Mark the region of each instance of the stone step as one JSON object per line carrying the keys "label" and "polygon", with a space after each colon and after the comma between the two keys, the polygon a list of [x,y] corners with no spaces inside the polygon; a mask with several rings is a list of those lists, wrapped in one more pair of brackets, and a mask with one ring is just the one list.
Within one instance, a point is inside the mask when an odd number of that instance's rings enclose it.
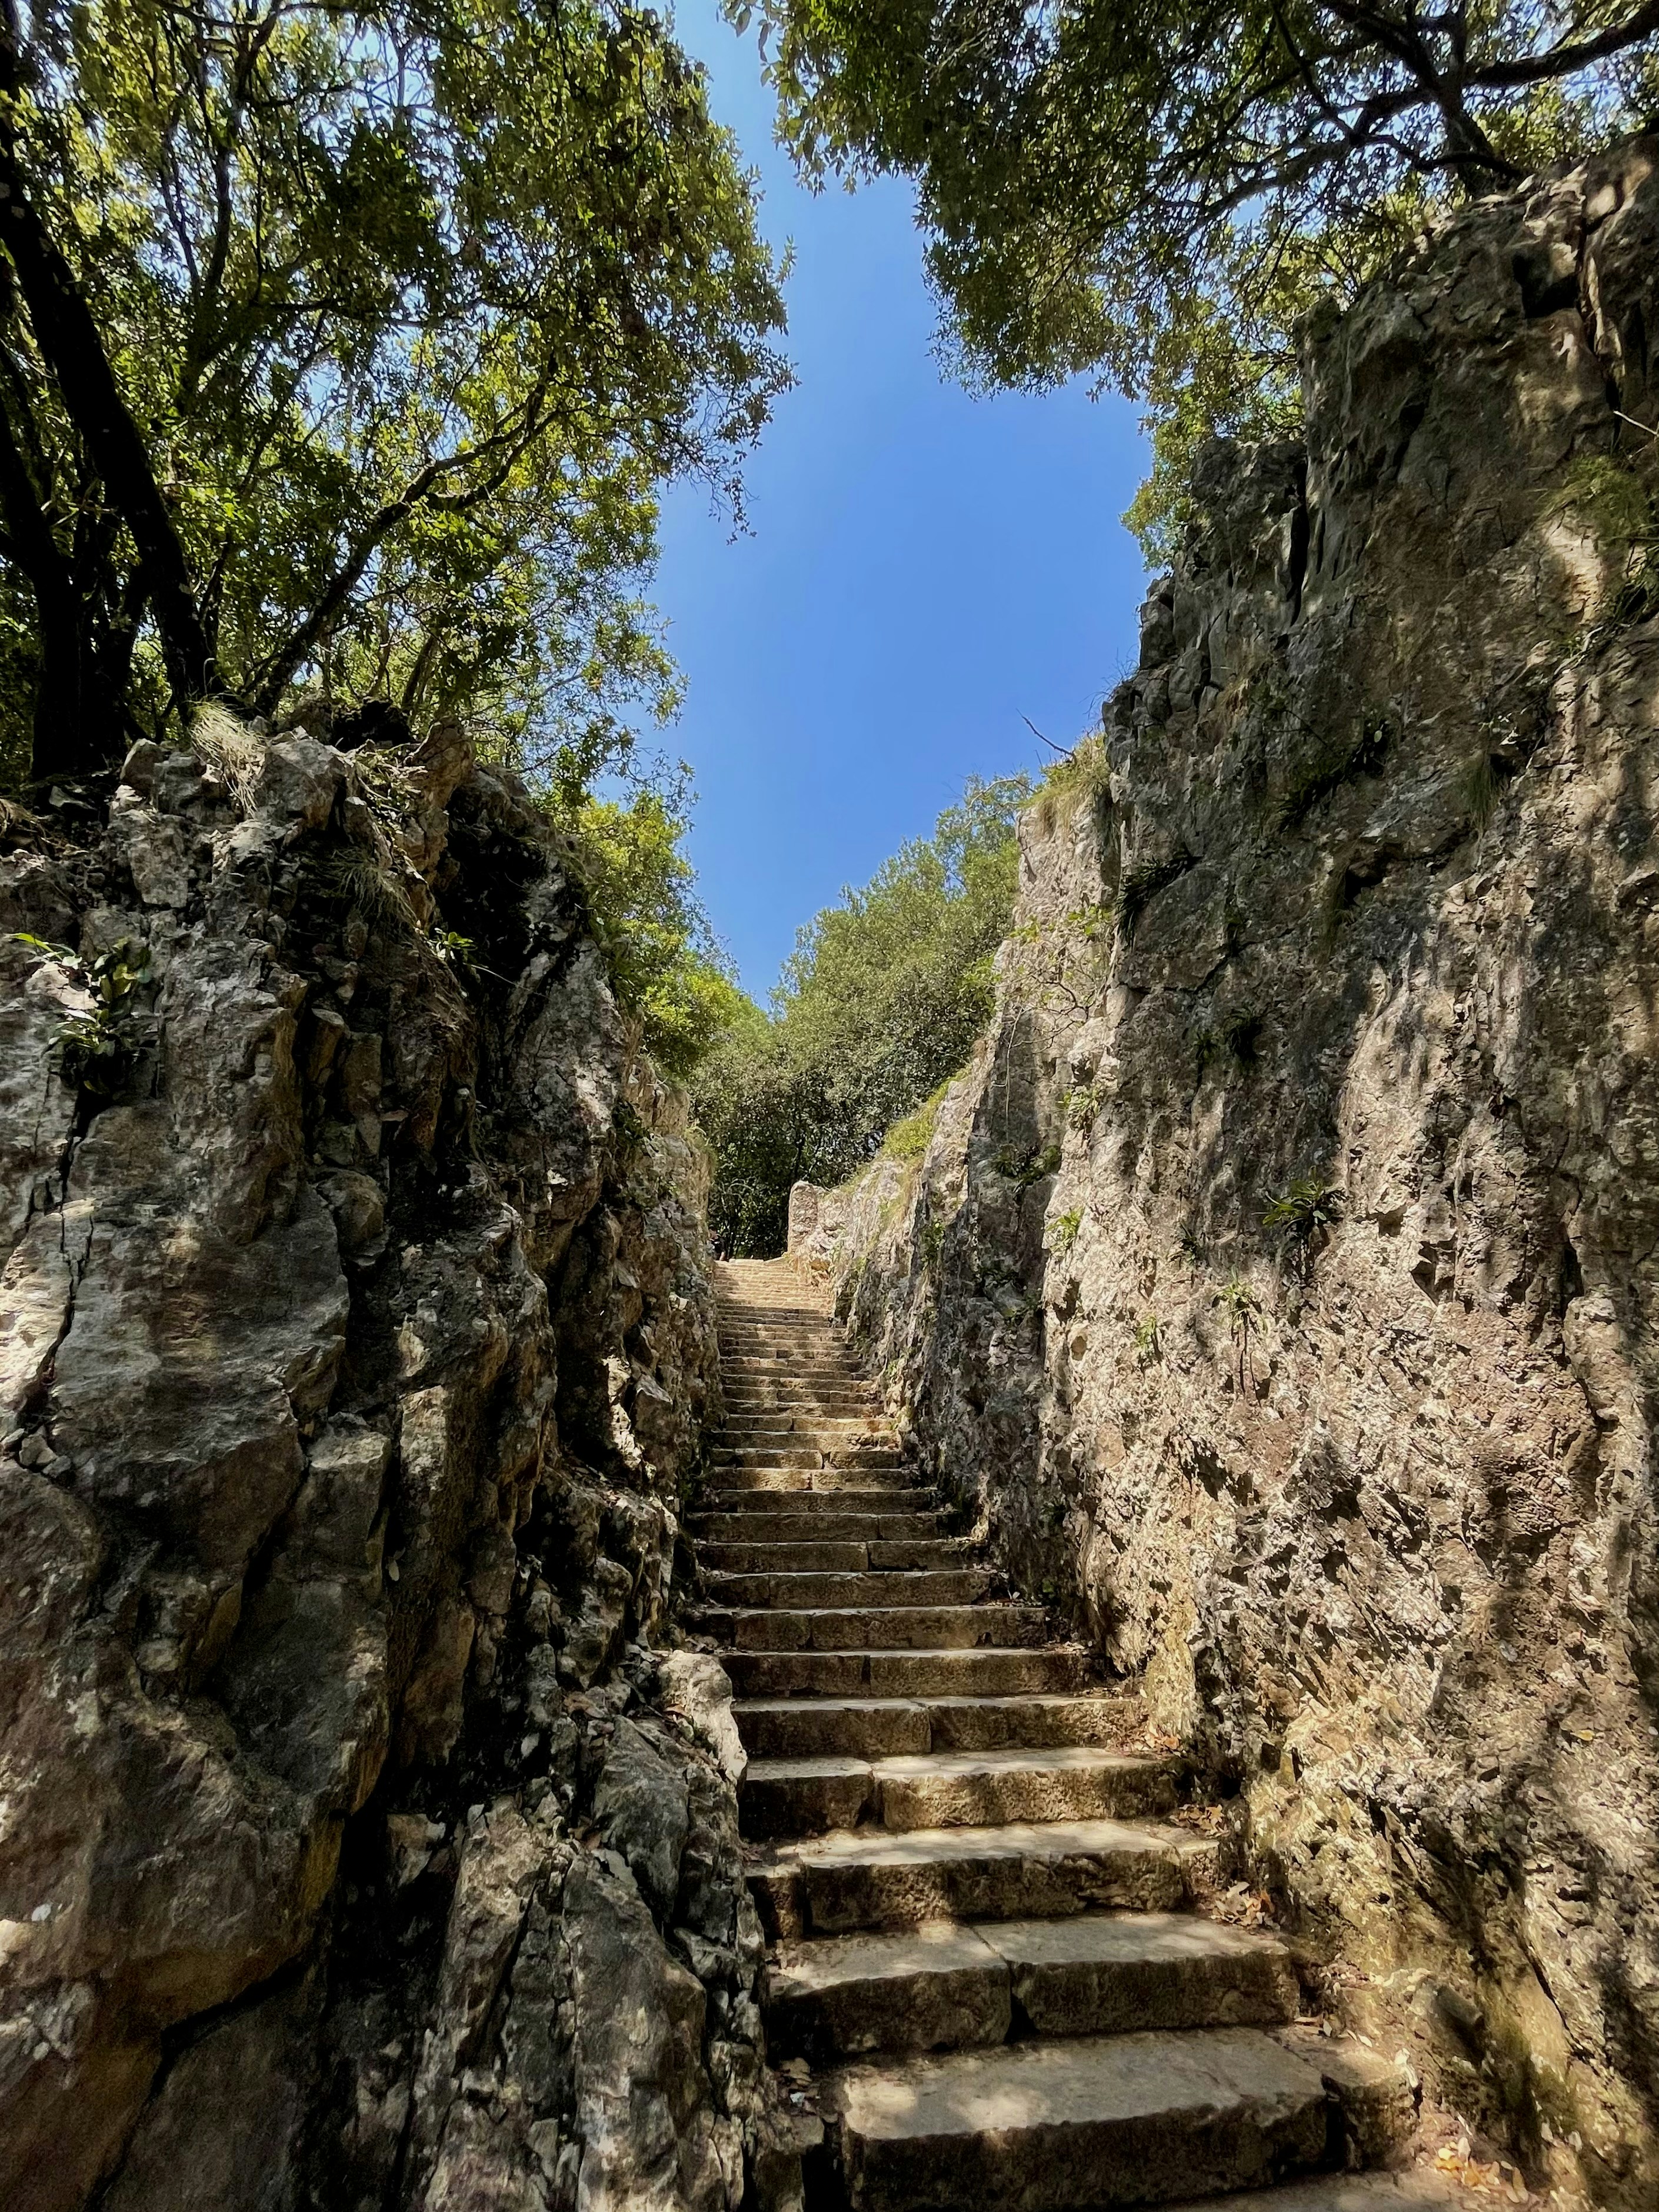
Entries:
{"label": "stone step", "polygon": [[797,1323],[780,1327],[735,1317],[717,1320],[717,1338],[722,1352],[793,1347],[800,1356],[820,1358],[856,1366],[857,1354],[842,1331],[823,1324]]}
{"label": "stone step", "polygon": [[906,1753],[868,1761],[846,1756],[751,1759],[740,1796],[742,1832],[752,1838],[814,1836],[872,1821],[892,1832],[1143,1815],[1171,1810],[1176,1796],[1171,1765],[1165,1759],[1102,1747]]}
{"label": "stone step", "polygon": [[1215,1843],[1170,1824],[1092,1820],[914,1831],[901,1835],[870,1831],[782,1844],[750,1870],[750,1885],[769,1934],[775,1940],[918,1924],[927,1920],[1056,1918],[1103,1905],[1168,1911],[1188,1904],[1195,1881],[1215,1880],[1220,1863]]}
{"label": "stone step", "polygon": [[984,1566],[959,1566],[932,1571],[830,1571],[777,1568],[763,1571],[710,1571],[706,1577],[711,1594],[720,1604],[737,1607],[803,1608],[912,1606],[967,1605],[988,1594],[996,1577]]}
{"label": "stone step", "polygon": [[820,1382],[855,1384],[860,1380],[852,1365],[825,1356],[803,1358],[785,1347],[769,1351],[757,1348],[738,1352],[721,1352],[721,1374],[743,1378],[763,1378],[785,1373],[794,1386]]}
{"label": "stone step", "polygon": [[838,2122],[842,2163],[850,2200],[865,2212],[1090,2212],[1270,2184],[1320,2163],[1327,2154],[1328,2102],[1319,2074],[1257,2029],[1245,2027],[1071,2039],[853,2066],[824,2083]]}
{"label": "stone step", "polygon": [[855,1441],[820,1445],[790,1431],[782,1441],[750,1444],[717,1443],[709,1448],[708,1462],[717,1469],[762,1468],[816,1468],[825,1466],[839,1468],[898,1469],[905,1464],[904,1455],[896,1443],[888,1444]]}
{"label": "stone step", "polygon": [[1419,2169],[1412,2172],[1326,2172],[1273,2187],[1168,2207],[1166,2212],[1494,2212],[1502,2200],[1484,2191],[1479,2197],[1462,2189],[1447,2176]]}
{"label": "stone step", "polygon": [[1088,1655],[1073,1646],[1030,1649],[905,1650],[886,1650],[792,1651],[729,1650],[721,1654],[721,1662],[738,1698],[774,1698],[817,1696],[832,1698],[957,1697],[997,1698],[1080,1689],[1089,1679]]}
{"label": "stone step", "polygon": [[848,1422],[839,1431],[825,1424],[805,1421],[790,1427],[749,1430],[727,1428],[718,1433],[709,1446],[710,1456],[714,1464],[731,1463],[714,1458],[717,1453],[764,1452],[769,1460],[774,1454],[807,1449],[832,1464],[844,1464],[843,1455],[856,1451],[898,1452],[902,1463],[903,1454],[896,1435],[865,1423]]}
{"label": "stone step", "polygon": [[941,1921],[893,1935],[835,1936],[786,1947],[765,1978],[763,2004],[769,2056],[804,2056],[818,2066],[874,2051],[916,2051],[998,2045],[1012,2033],[1070,2036],[1283,2023],[1294,2018],[1300,1990],[1291,1958],[1279,1937],[1178,1913],[1086,1913],[1066,1919],[958,1923]]}
{"label": "stone step", "polygon": [[716,1309],[716,1327],[722,1335],[729,1332],[734,1335],[757,1333],[772,1336],[800,1337],[850,1350],[844,1328],[825,1310],[802,1310],[775,1315],[745,1310]]}
{"label": "stone step", "polygon": [[712,1573],[750,1574],[862,1573],[868,1570],[938,1571],[973,1564],[973,1548],[963,1539],[933,1537],[896,1541],[840,1540],[780,1542],[700,1539],[696,1548],[700,1563]]}
{"label": "stone step", "polygon": [[877,1405],[842,1395],[826,1400],[794,1395],[781,1396],[764,1401],[732,1401],[729,1396],[726,1401],[726,1417],[742,1420],[768,1417],[773,1421],[801,1419],[808,1422],[823,1419],[854,1421],[861,1430],[889,1426],[883,1409]]}
{"label": "stone step", "polygon": [[786,1371],[754,1376],[723,1376],[722,1401],[728,1410],[734,1407],[766,1411],[781,1405],[811,1408],[820,1404],[845,1406],[850,1413],[885,1409],[875,1387],[851,1376],[836,1377],[823,1384],[812,1384],[793,1378]]}
{"label": "stone step", "polygon": [[722,1334],[718,1344],[723,1371],[735,1376],[777,1370],[793,1376],[826,1373],[855,1386],[866,1381],[854,1363],[845,1358],[835,1346],[814,1345],[790,1347],[763,1338],[735,1342]]}
{"label": "stone step", "polygon": [[709,1488],[723,1491],[789,1492],[830,1492],[867,1491],[886,1497],[915,1492],[923,1486],[901,1467],[888,1469],[860,1466],[842,1467],[750,1466],[720,1464],[710,1469]]}
{"label": "stone step", "polygon": [[[923,1507],[938,1511],[938,1492],[930,1482],[919,1482],[914,1476],[896,1483],[883,1474],[856,1480],[856,1469],[827,1466],[816,1468],[822,1482],[813,1482],[811,1468],[788,1468],[782,1482],[755,1482],[748,1468],[712,1468],[697,1501],[701,1511],[715,1510],[703,1502],[715,1494],[739,1499],[726,1510],[752,1513],[918,1513]],[[857,1504],[860,1494],[877,1501],[871,1507]]]}
{"label": "stone step", "polygon": [[[898,1547],[902,1544],[944,1544],[952,1537],[939,1537],[940,1508],[927,1505],[915,1510],[894,1510],[894,1491],[879,1491],[878,1504],[860,1504],[859,1491],[798,1491],[794,1493],[754,1493],[717,1491],[726,1504],[713,1504],[707,1490],[701,1508],[685,1521],[699,1544],[814,1544],[823,1540]],[[909,1491],[906,1498],[931,1498],[931,1491]],[[896,1559],[883,1559],[879,1566],[896,1566]]]}
{"label": "stone step", "polygon": [[[936,1513],[941,1510],[936,1488],[922,1482],[859,1484],[835,1479],[816,1483],[793,1480],[782,1486],[758,1485],[746,1479],[731,1482],[723,1474],[718,1482],[712,1479],[698,1495],[696,1513],[738,1512],[755,1516],[869,1514],[913,1516],[921,1512]],[[732,1501],[717,1506],[708,1502],[717,1498]]]}
{"label": "stone step", "polygon": [[862,1419],[857,1415],[828,1415],[799,1414],[774,1410],[761,1413],[728,1418],[715,1442],[736,1444],[759,1443],[770,1439],[838,1443],[860,1438],[885,1446],[896,1443],[896,1434],[889,1424]]}
{"label": "stone step", "polygon": [[727,1412],[768,1413],[777,1407],[801,1407],[804,1412],[817,1409],[848,1413],[884,1413],[884,1402],[872,1382],[860,1382],[857,1376],[836,1376],[828,1382],[801,1382],[785,1370],[771,1376],[721,1376],[721,1398]]}
{"label": "stone step", "polygon": [[811,1609],[704,1607],[696,1616],[699,1630],[736,1650],[786,1654],[838,1652],[855,1649],[942,1650],[1030,1646],[1039,1643],[1047,1630],[1046,1616],[1041,1607],[1015,1604],[984,1603]]}
{"label": "stone step", "polygon": [[1094,1692],[999,1697],[829,1699],[800,1698],[737,1702],[732,1710],[745,1747],[755,1759],[849,1756],[872,1759],[906,1753],[1090,1744],[1114,1747],[1133,1729],[1139,1709],[1109,1693]]}

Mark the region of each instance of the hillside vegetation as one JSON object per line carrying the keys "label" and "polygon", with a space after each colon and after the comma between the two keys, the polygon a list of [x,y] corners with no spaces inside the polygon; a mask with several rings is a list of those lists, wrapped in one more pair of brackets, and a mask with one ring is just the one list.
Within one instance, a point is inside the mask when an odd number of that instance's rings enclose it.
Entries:
{"label": "hillside vegetation", "polygon": [[1018,869],[1015,821],[1033,786],[1021,775],[967,785],[962,802],[941,813],[932,837],[907,842],[861,890],[851,889],[802,928],[768,1014],[745,1000],[695,1079],[696,1109],[717,1156],[711,1207],[714,1231],[729,1254],[772,1255],[784,1246],[789,1186],[798,1179],[835,1184],[873,1156],[890,1130],[963,1064],[994,1003],[993,959],[1012,916]]}

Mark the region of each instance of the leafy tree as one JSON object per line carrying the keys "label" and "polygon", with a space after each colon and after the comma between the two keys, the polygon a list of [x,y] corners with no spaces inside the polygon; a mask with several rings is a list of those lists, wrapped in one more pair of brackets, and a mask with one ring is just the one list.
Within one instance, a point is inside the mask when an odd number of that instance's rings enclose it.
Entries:
{"label": "leafy tree", "polygon": [[[1149,404],[1157,434],[1155,480],[1131,514],[1158,554],[1167,551],[1191,444],[1209,428],[1269,428],[1293,411],[1291,331],[1297,317],[1323,289],[1346,297],[1395,253],[1436,205],[1509,185],[1559,155],[1578,153],[1653,112],[1659,87],[1659,0],[1159,0],[1130,9],[1115,0],[760,0],[784,141],[809,179],[902,171],[916,178],[932,272],[964,374],[987,384],[1041,385],[1085,368]],[[757,11],[749,0],[726,0],[740,27]]]}
{"label": "leafy tree", "polygon": [[626,754],[628,708],[672,705],[674,677],[639,590],[653,554],[657,485],[690,471],[737,498],[736,470],[787,374],[769,342],[783,319],[775,276],[730,137],[708,118],[702,80],[658,16],[619,0],[564,0],[550,10],[492,0],[44,0],[24,27],[13,0],[0,0],[0,663],[31,692],[35,773],[85,770],[214,693],[273,716],[306,684],[345,702],[386,696],[412,718],[483,714],[568,784]]}
{"label": "leafy tree", "polygon": [[550,791],[549,807],[573,836],[576,862],[588,895],[590,912],[620,1002],[641,1019],[644,1041],[659,1070],[682,1080],[689,1078],[717,1038],[742,1024],[747,1013],[764,1020],[735,984],[696,892],[694,870],[681,849],[691,798],[683,766],[677,775],[659,775],[623,799],[582,794],[572,800]]}
{"label": "leafy tree", "polygon": [[878,1151],[887,1131],[965,1062],[994,1002],[994,956],[1007,929],[1018,878],[1017,817],[1032,787],[1018,776],[968,786],[962,803],[940,815],[933,838],[908,842],[860,890],[850,890],[803,928],[777,988],[770,1021],[752,1006],[737,1018],[700,1069],[693,1089],[700,1120],[716,1152],[712,1220],[731,1250],[769,1252],[782,1249],[790,1184],[800,1178],[832,1185],[855,1171]]}

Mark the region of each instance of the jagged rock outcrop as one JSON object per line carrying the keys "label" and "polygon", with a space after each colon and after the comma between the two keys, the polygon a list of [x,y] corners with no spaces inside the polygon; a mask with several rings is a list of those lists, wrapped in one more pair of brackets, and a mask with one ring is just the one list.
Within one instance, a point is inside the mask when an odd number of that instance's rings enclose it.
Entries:
{"label": "jagged rock outcrop", "polygon": [[680,1497],[718,1375],[703,1222],[707,1163],[681,1097],[659,1082],[611,997],[567,848],[522,787],[441,728],[408,755],[341,752],[300,731],[264,742],[210,720],[196,751],[135,748],[112,799],[8,818],[0,866],[0,2197],[17,2212],[71,2212],[102,2189],[112,2212],[388,2207],[730,2208],[771,2159],[753,1991],[761,1940],[740,1875],[725,1679],[667,1624]]}
{"label": "jagged rock outcrop", "polygon": [[1020,906],[991,1034],[944,1103],[921,1163],[881,1162],[803,1233],[963,1513],[1027,1590],[1068,1607],[1168,1727],[1244,1796],[1258,1872],[1326,1972],[1331,2004],[1384,2051],[1405,2051],[1438,2102],[1510,2144],[1556,2198],[1639,2211],[1659,2189],[1659,1544],[1652,1444],[1659,1323],[1659,142],[1650,137],[1443,222],[1400,272],[1306,333],[1306,444],[1212,449],[1200,470],[1191,544],[1144,609],[1140,665],[1024,825]]}

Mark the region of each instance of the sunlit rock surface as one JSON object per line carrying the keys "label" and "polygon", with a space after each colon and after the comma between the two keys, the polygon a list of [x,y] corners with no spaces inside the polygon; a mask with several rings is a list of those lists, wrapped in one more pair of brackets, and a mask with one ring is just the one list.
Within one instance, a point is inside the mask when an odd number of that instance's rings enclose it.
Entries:
{"label": "sunlit rock surface", "polygon": [[1209,450],[1188,550],[1144,609],[1140,666],[1106,703],[1097,774],[1086,757],[1025,821],[1020,902],[992,1031],[945,1102],[921,1164],[880,1160],[858,1186],[792,1206],[802,1261],[834,1272],[841,1303],[949,1490],[1024,1588],[1070,1609],[1170,1729],[1244,1793],[1259,1875],[1327,1969],[1332,2004],[1383,2051],[1404,2051],[1442,2102],[1506,2139],[1561,2197],[1642,2212],[1659,2191],[1659,1563],[1652,1445],[1659,1310],[1659,142],[1650,139],[1443,223],[1399,275],[1306,333],[1306,446]]}

